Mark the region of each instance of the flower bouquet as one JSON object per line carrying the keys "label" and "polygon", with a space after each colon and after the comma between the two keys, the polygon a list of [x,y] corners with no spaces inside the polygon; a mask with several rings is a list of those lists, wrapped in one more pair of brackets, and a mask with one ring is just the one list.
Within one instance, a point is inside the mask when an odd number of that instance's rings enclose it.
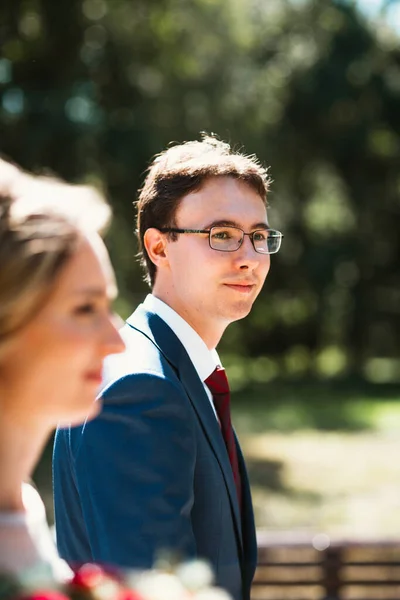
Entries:
{"label": "flower bouquet", "polygon": [[229,594],[223,590],[212,585],[213,577],[211,568],[204,561],[195,560],[173,565],[167,562],[160,562],[151,570],[127,573],[123,574],[107,570],[95,564],[87,564],[81,567],[68,582],[62,583],[46,580],[41,581],[33,576],[22,580],[10,575],[0,573],[0,600],[230,600]]}

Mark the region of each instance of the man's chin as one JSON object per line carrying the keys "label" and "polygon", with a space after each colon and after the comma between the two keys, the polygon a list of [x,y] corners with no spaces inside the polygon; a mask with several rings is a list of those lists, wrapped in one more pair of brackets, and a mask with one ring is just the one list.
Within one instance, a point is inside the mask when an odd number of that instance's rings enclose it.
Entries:
{"label": "man's chin", "polygon": [[253,302],[242,302],[234,306],[229,312],[229,314],[224,313],[229,322],[234,322],[242,319],[248,316],[251,310]]}

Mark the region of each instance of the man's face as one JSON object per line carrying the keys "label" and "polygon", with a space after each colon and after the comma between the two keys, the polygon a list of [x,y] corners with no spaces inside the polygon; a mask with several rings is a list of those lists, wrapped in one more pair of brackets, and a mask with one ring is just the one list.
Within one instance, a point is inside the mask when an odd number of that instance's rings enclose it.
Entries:
{"label": "man's face", "polygon": [[[233,252],[222,252],[210,248],[208,234],[186,234],[178,234],[177,241],[169,241],[166,235],[166,260],[160,279],[160,283],[166,293],[161,292],[160,297],[182,316],[199,334],[209,346],[214,344],[214,338],[219,339],[228,324],[244,317],[250,312],[253,303],[261,289],[270,268],[270,256],[256,252],[249,236],[245,236],[241,247]],[[264,202],[254,189],[247,184],[231,177],[216,177],[208,179],[201,189],[189,194],[183,198],[176,213],[175,224],[176,228],[195,229],[209,229],[214,226],[225,225],[235,226],[249,233],[267,226],[267,214]],[[157,280],[154,292],[157,296]]]}

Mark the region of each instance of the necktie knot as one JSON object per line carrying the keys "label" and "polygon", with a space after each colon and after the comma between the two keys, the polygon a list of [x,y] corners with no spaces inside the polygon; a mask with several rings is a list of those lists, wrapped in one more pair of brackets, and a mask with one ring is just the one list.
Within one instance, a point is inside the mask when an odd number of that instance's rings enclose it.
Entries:
{"label": "necktie knot", "polygon": [[209,377],[205,381],[206,385],[208,386],[213,396],[218,396],[223,394],[229,395],[230,391],[229,389],[229,385],[226,374],[225,369],[221,367],[216,367]]}

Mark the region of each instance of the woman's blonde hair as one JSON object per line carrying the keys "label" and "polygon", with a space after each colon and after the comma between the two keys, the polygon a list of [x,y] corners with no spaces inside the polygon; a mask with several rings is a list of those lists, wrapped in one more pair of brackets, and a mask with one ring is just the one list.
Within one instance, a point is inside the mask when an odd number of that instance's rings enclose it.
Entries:
{"label": "woman's blonde hair", "polygon": [[0,159],[0,356],[15,333],[27,324],[45,302],[60,271],[76,250],[83,236],[91,233],[104,231],[110,219],[111,211],[109,206],[95,189],[88,186],[70,185],[50,177],[36,177],[21,171],[18,167]]}

